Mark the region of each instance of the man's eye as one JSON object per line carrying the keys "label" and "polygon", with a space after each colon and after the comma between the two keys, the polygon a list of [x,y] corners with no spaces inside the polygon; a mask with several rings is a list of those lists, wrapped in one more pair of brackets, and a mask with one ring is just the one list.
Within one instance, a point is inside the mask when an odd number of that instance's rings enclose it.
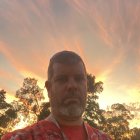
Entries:
{"label": "man's eye", "polygon": [[80,82],[84,80],[84,77],[82,76],[78,76],[74,79],[79,82]]}
{"label": "man's eye", "polygon": [[60,77],[55,80],[61,82],[66,82],[67,80],[67,78],[65,77]]}

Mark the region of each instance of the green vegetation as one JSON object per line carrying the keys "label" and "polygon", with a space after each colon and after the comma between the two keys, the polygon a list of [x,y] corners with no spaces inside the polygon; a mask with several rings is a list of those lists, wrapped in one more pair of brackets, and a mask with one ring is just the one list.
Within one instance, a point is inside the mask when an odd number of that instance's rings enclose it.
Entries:
{"label": "green vegetation", "polygon": [[[49,102],[44,102],[43,89],[40,88],[37,83],[37,80],[33,78],[25,78],[22,87],[18,90],[16,92],[15,97],[18,99],[10,104],[6,102],[6,91],[4,90],[0,90],[0,137],[7,132],[12,131],[21,121],[25,121],[25,126],[30,125],[36,122],[45,118],[50,114],[50,110],[49,109],[50,105]],[[88,91],[87,104],[86,109],[84,115],[84,120],[94,127],[102,130],[109,134],[112,138],[112,139],[119,140],[139,140],[140,136],[140,129],[138,128],[129,129],[129,121],[133,119],[134,115],[132,115],[129,109],[131,108],[126,105],[127,104],[121,104],[117,103],[112,105],[111,107],[106,110],[104,110],[100,109],[100,107],[98,103],[98,95],[99,93],[100,95],[103,90],[103,82],[99,81],[100,82],[95,82],[95,76],[91,75],[92,74],[87,74],[88,82]]]}

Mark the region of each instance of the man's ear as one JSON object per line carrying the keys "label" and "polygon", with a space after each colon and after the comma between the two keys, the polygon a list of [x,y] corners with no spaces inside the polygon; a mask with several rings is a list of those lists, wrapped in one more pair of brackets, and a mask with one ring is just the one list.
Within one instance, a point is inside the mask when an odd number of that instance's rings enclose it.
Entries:
{"label": "man's ear", "polygon": [[49,99],[50,98],[51,90],[51,83],[48,81],[45,82],[45,87],[46,87],[48,94]]}

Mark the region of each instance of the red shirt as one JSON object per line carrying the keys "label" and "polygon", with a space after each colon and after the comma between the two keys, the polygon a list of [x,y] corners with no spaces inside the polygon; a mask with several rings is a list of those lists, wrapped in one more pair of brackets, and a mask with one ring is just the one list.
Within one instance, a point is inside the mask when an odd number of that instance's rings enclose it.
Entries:
{"label": "red shirt", "polygon": [[87,135],[87,136],[86,140],[112,140],[106,134],[98,130],[93,128],[87,124],[85,123],[84,122],[85,131],[82,127],[82,130],[79,126],[76,130],[76,127],[70,127],[64,128],[63,125],[61,129],[60,127],[56,121],[51,117],[48,118],[50,119],[44,120],[43,120],[34,124],[23,129],[16,130],[12,132],[8,133],[7,134],[3,136],[1,140],[85,140],[85,136]]}
{"label": "red shirt", "polygon": [[63,131],[66,136],[67,136],[68,140],[87,140],[86,130],[84,129],[83,125],[81,126],[72,126],[60,125],[61,130]]}

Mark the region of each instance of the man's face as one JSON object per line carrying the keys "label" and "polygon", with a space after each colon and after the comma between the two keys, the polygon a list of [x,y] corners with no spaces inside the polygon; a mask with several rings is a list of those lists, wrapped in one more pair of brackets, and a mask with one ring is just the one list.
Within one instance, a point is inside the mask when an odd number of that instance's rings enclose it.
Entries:
{"label": "man's face", "polygon": [[67,64],[67,65],[59,63],[54,63],[53,68],[53,74],[50,84],[49,82],[48,95],[49,95],[52,112],[54,116],[63,117],[67,118],[68,119],[75,119],[81,117],[84,111],[86,103],[87,89],[87,79],[85,70],[83,65],[82,62],[80,62],[76,64]]}

